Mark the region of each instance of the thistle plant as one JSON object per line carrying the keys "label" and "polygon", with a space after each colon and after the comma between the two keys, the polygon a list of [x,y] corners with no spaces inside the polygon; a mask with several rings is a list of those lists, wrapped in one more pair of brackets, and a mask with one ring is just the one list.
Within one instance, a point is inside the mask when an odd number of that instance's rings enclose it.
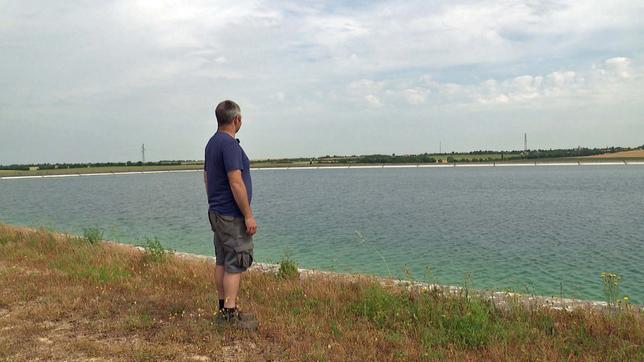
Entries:
{"label": "thistle plant", "polygon": [[614,308],[618,303],[619,295],[620,294],[619,289],[621,278],[620,274],[609,272],[603,272],[600,274],[600,278],[603,284],[603,290],[607,303],[610,308]]}

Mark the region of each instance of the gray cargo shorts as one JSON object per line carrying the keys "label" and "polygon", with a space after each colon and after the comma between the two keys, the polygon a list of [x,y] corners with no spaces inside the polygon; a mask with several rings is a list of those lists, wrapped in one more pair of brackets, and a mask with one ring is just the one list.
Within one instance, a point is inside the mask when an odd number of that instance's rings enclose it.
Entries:
{"label": "gray cargo shorts", "polygon": [[223,265],[226,272],[237,273],[246,271],[251,265],[253,261],[253,245],[252,236],[247,234],[245,222],[243,218],[234,217],[211,212],[209,212],[209,219],[214,236],[214,243],[216,259],[216,265]]}

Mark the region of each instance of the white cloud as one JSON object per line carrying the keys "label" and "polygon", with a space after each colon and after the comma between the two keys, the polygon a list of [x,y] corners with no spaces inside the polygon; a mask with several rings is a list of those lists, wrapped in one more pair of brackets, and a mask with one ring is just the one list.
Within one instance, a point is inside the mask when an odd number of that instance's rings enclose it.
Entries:
{"label": "white cloud", "polygon": [[[401,111],[408,125],[423,126],[429,115],[445,109],[444,122],[465,118],[464,126],[476,125],[486,111],[491,119],[506,110],[517,110],[517,118],[526,118],[563,105],[553,117],[564,114],[569,105],[606,109],[628,105],[621,123],[640,121],[644,98],[644,8],[639,1],[491,0],[486,2],[444,0],[360,3],[249,0],[62,2],[8,2],[0,13],[0,163],[46,153],[37,147],[27,152],[5,151],[12,139],[23,139],[37,128],[74,129],[80,124],[91,125],[91,133],[112,140],[146,137],[157,138],[160,144],[173,144],[176,132],[166,132],[178,123],[186,131],[182,142],[167,148],[164,158],[199,158],[193,140],[210,131],[211,106],[218,100],[232,98],[240,101],[249,119],[266,120],[259,123],[256,134],[252,127],[244,129],[269,155],[297,155],[325,147],[342,147],[345,143],[328,144],[313,137],[325,132],[332,137],[343,129],[335,109],[343,109],[342,116],[357,122],[393,116],[390,112]],[[292,121],[280,111],[309,115],[297,125],[313,136],[298,147],[289,134],[261,128],[261,123],[280,127]],[[370,122],[364,148],[374,149],[383,145],[375,139],[391,132],[377,122]],[[65,144],[82,144],[87,135],[69,132],[53,138],[34,139],[34,145],[65,140]],[[69,160],[79,154],[98,160],[104,156],[88,143],[82,151],[69,152]],[[495,125],[500,130],[508,129],[508,124]],[[362,112],[365,108],[377,108],[377,112]],[[276,101],[285,101],[280,107],[272,107]]]}
{"label": "white cloud", "polygon": [[605,62],[607,72],[611,72],[622,78],[629,78],[631,75],[631,65],[632,61],[628,58],[624,57],[616,57],[608,59]]}
{"label": "white cloud", "polygon": [[476,83],[440,82],[430,75],[424,75],[414,80],[399,80],[379,81],[367,79],[352,81],[347,88],[347,94],[351,97],[365,101],[369,96],[369,103],[381,106],[385,104],[395,106],[399,101],[414,106],[444,104],[453,104],[458,105],[477,104],[490,106],[513,105],[530,105],[547,108],[552,104],[560,104],[564,102],[582,104],[586,102],[614,102],[640,95],[644,98],[644,64],[635,64],[633,60],[627,57],[613,57],[596,64],[573,70],[559,70],[544,74],[532,75],[528,74],[502,79],[489,79]]}
{"label": "white cloud", "polygon": [[364,99],[372,106],[376,107],[380,107],[382,104],[379,98],[376,96],[372,94],[369,94],[365,96],[364,95]]}
{"label": "white cloud", "polygon": [[409,104],[414,105],[418,105],[424,103],[426,99],[425,92],[421,90],[417,89],[406,89],[404,92],[406,100]]}
{"label": "white cloud", "polygon": [[[607,60],[598,65],[594,65],[588,69],[579,71],[567,70],[556,71],[543,75],[524,75],[501,80],[489,79],[477,84],[460,84],[436,82],[429,76],[424,77],[420,82],[444,97],[443,102],[458,99],[460,103],[476,102],[489,105],[518,104],[528,104],[536,102],[539,106],[548,107],[547,103],[541,102],[548,99],[554,99],[558,102],[566,101],[580,103],[596,101],[600,98],[606,101],[618,101],[621,95],[627,94],[631,96],[639,94],[644,98],[644,63],[635,70],[632,59],[625,57],[615,57]],[[611,93],[611,97],[603,97],[607,93]]]}
{"label": "white cloud", "polygon": [[367,79],[360,79],[362,80],[351,81],[347,87],[347,95],[354,99],[360,100],[360,102],[366,101],[369,106],[375,107],[379,107],[383,104],[379,98],[388,92],[384,88],[384,81],[375,81]]}
{"label": "white cloud", "polygon": [[347,42],[359,39],[369,34],[369,30],[357,20],[347,16],[322,15],[316,14],[305,19],[303,30],[305,35],[309,35],[319,45],[329,48],[333,48]]}
{"label": "white cloud", "polygon": [[644,8],[631,1],[606,2],[602,1],[569,2],[557,1],[534,1],[522,2],[498,0],[482,2],[458,1],[440,1],[431,5],[424,1],[388,2],[372,4],[358,12],[344,12],[329,14],[318,12],[308,14],[299,30],[304,38],[312,40],[314,47],[320,47],[336,65],[350,66],[346,59],[356,53],[362,61],[348,70],[393,70],[413,66],[435,67],[476,64],[500,64],[548,53],[561,56],[569,55],[580,47],[596,48],[600,47],[611,48],[610,41],[597,45],[597,34],[615,32],[625,28],[631,31],[643,28],[639,19],[644,13]]}
{"label": "white cloud", "polygon": [[280,92],[276,92],[272,97],[274,99],[280,102],[284,102],[286,97],[284,92],[278,91]]}
{"label": "white cloud", "polygon": [[362,80],[351,81],[348,87],[349,94],[354,95],[359,95],[357,96],[363,95],[366,93],[373,93],[380,92],[383,88],[384,82],[380,81],[376,81],[367,79],[360,79]]}

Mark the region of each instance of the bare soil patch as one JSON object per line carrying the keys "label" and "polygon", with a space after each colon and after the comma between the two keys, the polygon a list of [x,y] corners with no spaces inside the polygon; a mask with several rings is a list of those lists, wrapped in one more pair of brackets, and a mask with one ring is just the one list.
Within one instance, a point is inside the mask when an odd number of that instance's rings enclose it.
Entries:
{"label": "bare soil patch", "polygon": [[644,158],[644,149],[637,149],[639,150],[634,150],[603,154],[599,155],[588,156],[588,158],[617,159],[640,158]]}

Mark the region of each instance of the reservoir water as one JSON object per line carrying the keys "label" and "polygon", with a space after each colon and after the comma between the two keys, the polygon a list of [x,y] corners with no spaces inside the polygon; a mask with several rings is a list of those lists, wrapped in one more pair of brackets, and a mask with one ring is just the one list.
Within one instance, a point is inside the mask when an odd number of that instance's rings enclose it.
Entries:
{"label": "reservoir water", "polygon": [[[621,292],[640,304],[644,299],[644,166],[580,167],[553,167],[365,169],[257,170],[253,172],[254,197],[253,206],[259,226],[255,241],[256,261],[278,262],[286,250],[301,267],[418,279],[453,285],[460,284],[468,274],[475,287],[548,295],[601,300],[603,296],[599,274],[607,270],[622,275]],[[164,246],[181,251],[207,255],[213,255],[212,234],[209,228],[202,173],[191,172],[40,179],[0,180],[0,221],[11,224],[41,226],[82,234],[83,227],[98,226],[104,230],[106,239],[141,245],[145,237],[157,237]]]}

